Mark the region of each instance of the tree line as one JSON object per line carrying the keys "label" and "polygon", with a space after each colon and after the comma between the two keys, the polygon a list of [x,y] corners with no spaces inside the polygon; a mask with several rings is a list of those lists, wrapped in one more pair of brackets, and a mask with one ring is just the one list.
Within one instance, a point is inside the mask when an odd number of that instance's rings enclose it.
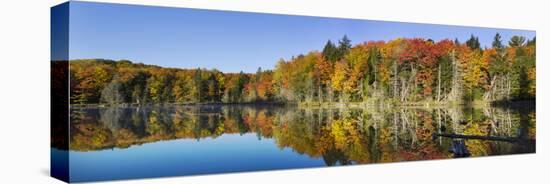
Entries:
{"label": "tree line", "polygon": [[190,69],[166,68],[123,60],[117,61],[98,59],[70,60],[70,96],[71,104],[94,104],[98,103],[115,104],[186,103],[338,103],[358,102],[373,103],[434,102],[438,103],[484,101],[489,102],[534,99],[536,92],[536,38],[528,39],[521,36],[513,36],[506,45],[497,32],[490,48],[482,48],[477,37],[473,35],[464,43],[447,39],[436,42],[430,39],[416,38],[399,38],[388,41],[369,41],[355,45],[345,36],[336,43],[328,40],[322,51],[313,51],[293,57],[288,60],[280,59],[273,70],[263,70],[259,67],[256,73],[223,73],[219,70],[202,68]]}

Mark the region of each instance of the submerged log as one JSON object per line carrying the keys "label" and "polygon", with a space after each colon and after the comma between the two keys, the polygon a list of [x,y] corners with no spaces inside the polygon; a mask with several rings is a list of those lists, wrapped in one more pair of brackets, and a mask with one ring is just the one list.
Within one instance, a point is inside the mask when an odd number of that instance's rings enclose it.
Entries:
{"label": "submerged log", "polygon": [[487,136],[468,135],[455,134],[439,133],[434,133],[432,136],[433,140],[434,139],[438,137],[458,138],[465,139],[476,139],[480,140],[499,141],[509,142],[513,143],[518,141],[519,139],[520,138],[505,137]]}

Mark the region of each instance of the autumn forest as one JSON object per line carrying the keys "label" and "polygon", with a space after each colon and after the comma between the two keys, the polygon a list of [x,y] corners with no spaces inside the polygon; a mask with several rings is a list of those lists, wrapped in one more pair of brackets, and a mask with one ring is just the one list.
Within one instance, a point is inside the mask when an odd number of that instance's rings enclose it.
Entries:
{"label": "autumn forest", "polygon": [[81,182],[291,169],[473,157],[536,153],[537,126],[536,101],[536,30],[528,30],[368,20],[345,18],[187,8],[70,1],[51,8],[50,54],[50,175],[67,182]]}
{"label": "autumn forest", "polygon": [[368,41],[353,46],[347,35],[336,42],[328,40],[322,51],[314,51],[274,62],[274,70],[258,69],[256,73],[224,73],[218,70],[201,68],[189,69],[167,68],[124,60],[117,61],[98,59],[70,60],[70,103],[74,105],[83,104],[123,105],[164,104],[229,103],[293,103],[313,106],[333,104],[460,104],[476,102],[504,102],[514,100],[534,100],[536,93],[536,38],[531,39],[519,36],[514,36],[505,42],[497,32],[490,48],[481,47],[477,37],[473,35],[464,43],[449,39],[437,41],[419,38],[399,38],[388,41]]}

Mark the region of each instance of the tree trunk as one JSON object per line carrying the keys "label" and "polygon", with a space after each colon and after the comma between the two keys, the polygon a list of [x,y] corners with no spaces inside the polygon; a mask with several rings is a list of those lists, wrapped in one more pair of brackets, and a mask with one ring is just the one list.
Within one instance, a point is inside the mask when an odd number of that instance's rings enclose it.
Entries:
{"label": "tree trunk", "polygon": [[401,102],[406,101],[406,99],[408,95],[409,85],[408,86],[405,80],[406,80],[405,78],[401,78]]}
{"label": "tree trunk", "polygon": [[419,84],[417,84],[418,82],[416,78],[416,69],[415,65],[411,64],[412,71],[411,74],[411,78],[414,82],[412,93],[413,95],[413,99],[411,100],[416,101],[417,85]]}
{"label": "tree trunk", "polygon": [[438,103],[440,101],[441,89],[441,65],[439,65],[438,70],[438,88],[437,99]]}
{"label": "tree trunk", "polygon": [[490,84],[489,89],[486,93],[485,91],[484,98],[484,100],[488,101],[489,100],[493,100],[493,96],[495,89],[495,84],[497,79],[497,75],[495,75],[491,80]]}
{"label": "tree trunk", "polygon": [[328,88],[329,92],[328,94],[329,96],[329,102],[332,103],[333,101],[333,95],[334,97],[332,87],[329,86]]}
{"label": "tree trunk", "polygon": [[365,101],[364,95],[365,97],[364,93],[363,80],[362,78],[360,81],[360,96],[362,101]]}
{"label": "tree trunk", "polygon": [[322,99],[323,96],[322,91],[322,84],[319,84],[318,87],[318,102],[321,103],[322,103],[323,100]]}
{"label": "tree trunk", "polygon": [[398,76],[397,67],[397,63],[394,59],[394,70],[393,74],[394,72],[393,81],[393,97],[396,98],[397,98],[398,90],[397,91],[398,85]]}
{"label": "tree trunk", "polygon": [[455,55],[455,51],[452,51],[451,54],[453,70],[452,83],[448,100],[451,101],[458,101],[461,94],[461,89],[459,81],[460,78],[459,73],[460,75],[458,63],[456,60]]}
{"label": "tree trunk", "polygon": [[511,86],[510,77],[509,73],[506,78],[507,84],[506,99],[506,100],[510,100]]}
{"label": "tree trunk", "polygon": [[[438,123],[438,133],[441,134],[442,121],[441,114],[441,109],[437,109]],[[441,137],[439,140],[439,144],[442,144],[442,140]]]}

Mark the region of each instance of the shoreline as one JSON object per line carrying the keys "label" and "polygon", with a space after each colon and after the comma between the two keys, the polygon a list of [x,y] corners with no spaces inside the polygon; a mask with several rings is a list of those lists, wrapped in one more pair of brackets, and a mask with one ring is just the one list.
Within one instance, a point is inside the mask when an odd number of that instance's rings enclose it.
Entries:
{"label": "shoreline", "polygon": [[69,108],[75,109],[98,108],[104,108],[117,107],[121,108],[140,107],[159,107],[182,106],[265,106],[290,106],[302,108],[392,108],[396,107],[401,108],[442,108],[465,107],[479,108],[490,107],[518,108],[521,107],[536,107],[536,99],[530,99],[528,100],[506,101],[477,101],[466,103],[438,102],[433,101],[417,102],[405,102],[401,103],[393,102],[321,102],[323,103],[315,102],[294,102],[290,103],[274,102],[258,102],[236,103],[211,102],[191,103],[160,103],[152,104],[154,103],[142,104],[119,104],[115,105],[105,104],[70,104]]}

